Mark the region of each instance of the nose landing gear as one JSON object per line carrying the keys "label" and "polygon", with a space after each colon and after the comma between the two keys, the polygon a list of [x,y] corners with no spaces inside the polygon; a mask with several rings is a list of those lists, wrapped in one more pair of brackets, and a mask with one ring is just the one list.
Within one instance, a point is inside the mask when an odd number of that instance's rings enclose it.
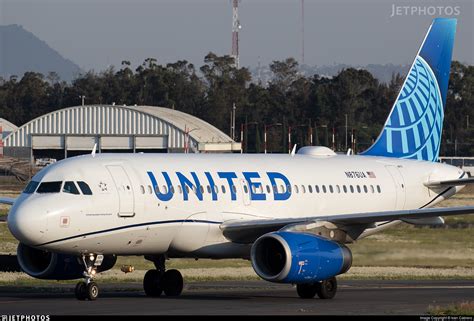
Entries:
{"label": "nose landing gear", "polygon": [[146,256],[145,259],[152,261],[155,265],[156,269],[147,271],[144,278],[143,283],[144,291],[147,296],[156,297],[160,296],[164,292],[166,296],[179,296],[181,293],[184,285],[183,280],[181,273],[177,270],[172,269],[165,271],[165,257],[162,255],[155,257],[150,257]]}
{"label": "nose landing gear", "polygon": [[93,277],[95,276],[96,272],[96,268],[102,264],[103,255],[97,255],[91,254],[87,255],[83,254],[82,259],[85,269],[84,274],[85,280],[77,283],[75,289],[75,295],[78,300],[88,300],[92,301],[96,300],[99,294],[99,288],[96,282],[93,281]]}

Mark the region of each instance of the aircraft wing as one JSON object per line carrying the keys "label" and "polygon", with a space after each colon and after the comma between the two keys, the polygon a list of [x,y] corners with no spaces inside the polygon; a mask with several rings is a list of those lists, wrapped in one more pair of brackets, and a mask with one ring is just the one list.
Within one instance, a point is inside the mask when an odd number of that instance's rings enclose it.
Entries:
{"label": "aircraft wing", "polygon": [[230,221],[222,223],[220,226],[224,236],[229,240],[236,243],[253,243],[258,237],[269,232],[276,231],[288,225],[300,223],[310,223],[318,221],[327,221],[335,224],[352,225],[361,225],[387,221],[407,219],[417,219],[434,217],[455,215],[474,214],[474,206],[467,206],[465,207],[435,208],[428,208],[408,210],[356,213],[336,215],[312,217],[273,219],[267,219],[243,221]]}
{"label": "aircraft wing", "polygon": [[13,205],[16,200],[16,198],[0,197],[0,204],[4,204]]}

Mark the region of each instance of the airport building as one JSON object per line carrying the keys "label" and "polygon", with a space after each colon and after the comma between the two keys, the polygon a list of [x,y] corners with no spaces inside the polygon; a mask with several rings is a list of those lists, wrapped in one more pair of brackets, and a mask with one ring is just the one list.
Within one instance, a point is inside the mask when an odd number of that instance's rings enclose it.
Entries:
{"label": "airport building", "polygon": [[194,116],[168,108],[148,106],[85,105],[61,109],[41,116],[13,130],[3,139],[4,155],[19,158],[27,158],[31,159],[46,158],[60,159],[90,152],[96,143],[98,152],[187,152],[191,153],[200,152],[235,152],[240,151],[241,145],[212,125]]}

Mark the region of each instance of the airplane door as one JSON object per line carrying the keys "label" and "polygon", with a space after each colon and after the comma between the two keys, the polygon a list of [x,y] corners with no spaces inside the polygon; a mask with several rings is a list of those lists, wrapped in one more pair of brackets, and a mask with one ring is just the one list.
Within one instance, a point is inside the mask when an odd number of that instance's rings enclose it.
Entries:
{"label": "airplane door", "polygon": [[119,201],[119,216],[128,217],[135,215],[134,210],[134,200],[133,187],[129,178],[122,166],[116,165],[110,165],[106,166],[112,177],[116,187],[118,193]]}
{"label": "airplane door", "polygon": [[406,190],[403,177],[398,167],[397,166],[389,165],[391,166],[386,166],[387,169],[390,174],[391,175],[395,186],[396,192],[395,210],[403,210],[405,206]]}
{"label": "airplane door", "polygon": [[241,189],[242,197],[244,204],[245,205],[247,206],[251,204],[250,192],[249,187],[245,179],[240,179],[240,185]]}

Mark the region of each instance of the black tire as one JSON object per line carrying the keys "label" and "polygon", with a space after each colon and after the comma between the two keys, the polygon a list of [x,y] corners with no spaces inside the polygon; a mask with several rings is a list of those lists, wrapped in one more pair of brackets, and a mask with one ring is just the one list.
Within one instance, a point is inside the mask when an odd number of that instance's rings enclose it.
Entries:
{"label": "black tire", "polygon": [[337,281],[335,277],[328,279],[316,284],[318,285],[316,287],[318,297],[321,299],[332,299],[335,297],[337,290]]}
{"label": "black tire", "polygon": [[165,272],[162,279],[163,285],[163,289],[164,293],[168,296],[179,296],[181,293],[183,289],[183,278],[180,272],[177,270],[172,269]]}
{"label": "black tire", "polygon": [[297,284],[297,294],[298,294],[300,298],[307,299],[315,298],[313,297],[315,296],[317,291],[317,287],[316,284],[312,283],[308,283],[304,284]]}
{"label": "black tire", "polygon": [[88,300],[93,301],[97,299],[99,294],[99,289],[98,285],[94,282],[93,281],[88,284],[87,283],[86,292],[87,298]]}
{"label": "black tire", "polygon": [[87,286],[85,282],[81,281],[77,283],[75,289],[75,295],[77,299],[82,301],[86,299],[87,294]]}
{"label": "black tire", "polygon": [[160,273],[156,270],[151,270],[147,271],[144,277],[143,284],[144,291],[147,296],[154,297],[159,297],[163,291],[161,277]]}

